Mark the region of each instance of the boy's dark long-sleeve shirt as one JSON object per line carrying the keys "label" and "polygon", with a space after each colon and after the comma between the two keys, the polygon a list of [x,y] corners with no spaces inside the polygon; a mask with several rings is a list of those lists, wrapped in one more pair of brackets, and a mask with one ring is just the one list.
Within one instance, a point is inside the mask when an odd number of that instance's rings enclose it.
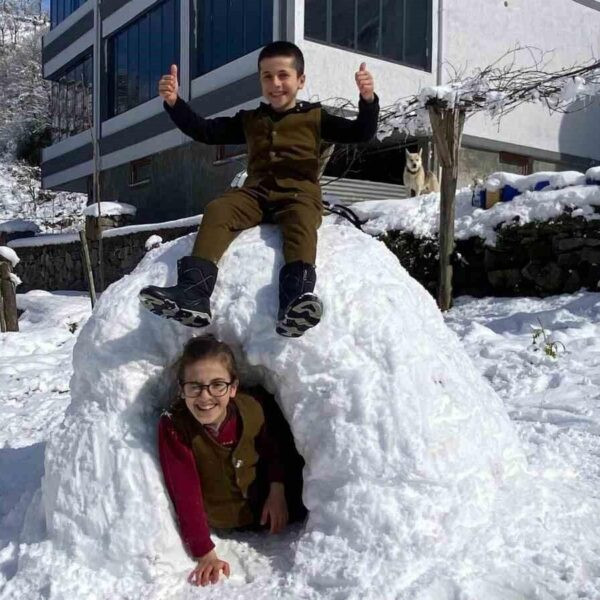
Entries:
{"label": "boy's dark long-sleeve shirt", "polygon": [[[186,102],[178,97],[173,107],[164,102],[164,106],[169,115],[178,128],[194,140],[212,145],[221,144],[243,144],[247,143],[243,122],[244,111],[240,111],[231,117],[204,118],[194,112]],[[373,138],[377,129],[377,122],[379,111],[379,101],[376,93],[374,100],[369,103],[360,98],[358,106],[359,110],[356,119],[349,119],[331,114],[321,107],[321,140],[326,142],[347,144],[365,142]],[[291,113],[304,111],[310,108],[320,107],[318,103],[299,102],[295,107],[284,112],[276,112],[268,105],[262,102],[259,109],[276,122]]]}

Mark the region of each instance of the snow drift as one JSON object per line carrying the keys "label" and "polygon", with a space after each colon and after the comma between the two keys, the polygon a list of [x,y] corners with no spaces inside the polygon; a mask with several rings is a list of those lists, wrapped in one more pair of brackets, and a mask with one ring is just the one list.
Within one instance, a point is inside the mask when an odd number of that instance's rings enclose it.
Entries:
{"label": "snow drift", "polygon": [[[282,263],[280,234],[274,226],[264,226],[242,233],[223,257],[213,301],[214,321],[208,330],[234,347],[241,357],[247,377],[274,391],[306,461],[304,500],[311,513],[305,528],[288,538],[292,551],[285,569],[270,576],[269,590],[258,588],[255,575],[239,574],[224,584],[234,598],[281,597],[376,597],[365,591],[377,584],[377,598],[398,598],[414,581],[463,548],[488,519],[498,490],[522,471],[523,459],[514,430],[497,395],[470,361],[454,333],[446,327],[433,299],[400,265],[382,243],[350,227],[338,226],[328,217],[319,233],[317,290],[327,310],[320,325],[296,341],[277,336],[274,327],[277,304],[277,274]],[[136,292],[146,284],[171,284],[176,279],[176,260],[191,250],[193,235],[151,250],[133,273],[112,285],[103,295],[75,344],[72,402],[62,427],[47,446],[42,496],[50,543],[43,562],[51,580],[52,599],[82,593],[83,580],[102,598],[109,580],[111,597],[119,597],[119,586],[149,585],[176,572],[178,580],[189,566],[173,521],[157,463],[155,441],[159,409],[168,402],[169,370],[186,339],[199,332],[158,318],[140,308]],[[227,589],[219,586],[203,593],[222,598]],[[163,587],[151,597],[169,597],[173,590]],[[73,570],[82,572],[78,589],[73,589]]]}

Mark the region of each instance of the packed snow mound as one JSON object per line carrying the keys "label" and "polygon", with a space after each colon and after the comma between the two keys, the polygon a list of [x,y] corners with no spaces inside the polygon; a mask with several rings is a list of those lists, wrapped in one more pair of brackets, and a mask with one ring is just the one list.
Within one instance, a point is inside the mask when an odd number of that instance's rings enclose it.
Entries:
{"label": "packed snow mound", "polygon": [[[292,428],[298,448],[306,460],[304,500],[311,513],[305,527],[292,541],[290,563],[259,586],[257,573],[234,572],[230,581],[205,591],[206,597],[398,598],[420,576],[434,577],[442,560],[466,547],[474,534],[488,522],[497,492],[523,472],[523,457],[513,427],[498,396],[471,363],[455,334],[448,329],[432,297],[404,270],[383,243],[327,218],[319,232],[317,292],[326,306],[322,323],[299,339],[284,339],[275,333],[278,270],[282,265],[280,232],[269,224],[241,233],[223,258],[213,299],[214,321],[207,330],[232,345],[240,356],[246,376],[274,392]],[[50,546],[42,562],[51,573],[53,598],[81,597],[83,584],[90,586],[85,597],[105,597],[107,584],[113,598],[128,581],[140,597],[172,597],[173,589],[163,585],[149,596],[141,588],[175,572],[180,580],[189,565],[170,511],[157,460],[156,431],[159,409],[167,403],[171,365],[187,339],[200,332],[154,316],[141,307],[136,295],[144,285],[175,283],[177,259],[191,251],[193,234],[150,251],[134,272],[112,285],[102,296],[75,344],[72,402],[63,425],[47,446],[42,493]]]}

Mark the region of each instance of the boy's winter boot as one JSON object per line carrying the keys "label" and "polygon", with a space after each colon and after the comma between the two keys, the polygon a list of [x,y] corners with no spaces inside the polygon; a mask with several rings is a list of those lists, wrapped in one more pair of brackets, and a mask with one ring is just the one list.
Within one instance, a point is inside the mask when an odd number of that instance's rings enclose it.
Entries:
{"label": "boy's winter boot", "polygon": [[163,288],[155,286],[147,286],[140,291],[139,298],[142,304],[153,313],[162,317],[175,319],[185,325],[192,327],[205,327],[211,322],[210,298],[216,282],[218,268],[214,263],[208,260],[191,256],[187,256],[180,259],[177,264],[178,276],[178,282],[175,286]]}
{"label": "boy's winter boot", "polygon": [[301,261],[295,261],[283,266],[279,276],[279,309],[276,330],[278,334],[288,337],[300,337],[308,329],[318,324],[322,316],[323,308],[322,302],[313,292],[316,281],[315,266]]}

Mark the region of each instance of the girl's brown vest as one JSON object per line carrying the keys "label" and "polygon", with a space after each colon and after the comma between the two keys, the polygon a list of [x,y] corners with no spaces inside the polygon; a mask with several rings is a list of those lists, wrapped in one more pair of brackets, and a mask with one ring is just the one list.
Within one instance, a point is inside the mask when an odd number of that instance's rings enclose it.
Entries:
{"label": "girl's brown vest", "polygon": [[260,404],[250,396],[239,392],[231,402],[235,403],[242,422],[242,432],[239,442],[235,448],[228,448],[220,445],[211,437],[201,424],[195,420],[183,402],[179,403],[172,411],[172,419],[176,428],[193,451],[200,480],[205,510],[209,526],[217,528],[234,528],[253,524],[254,518],[247,499],[249,487],[256,478],[256,467],[259,457],[255,447],[255,439],[264,423],[264,415]]}

